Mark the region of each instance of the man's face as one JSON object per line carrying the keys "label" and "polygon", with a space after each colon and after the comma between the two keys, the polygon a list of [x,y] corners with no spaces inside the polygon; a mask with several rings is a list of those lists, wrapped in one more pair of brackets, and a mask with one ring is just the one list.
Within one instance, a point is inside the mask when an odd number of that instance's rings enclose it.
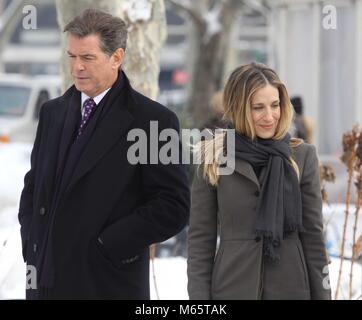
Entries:
{"label": "man's face", "polygon": [[69,34],[68,37],[68,48],[67,52],[69,56],[70,71],[74,81],[75,86],[79,91],[83,92],[89,96],[94,97],[113,85],[117,78],[119,66],[122,64],[124,55],[123,49],[119,48],[110,57],[100,49],[100,40],[98,35],[93,34],[82,38]]}

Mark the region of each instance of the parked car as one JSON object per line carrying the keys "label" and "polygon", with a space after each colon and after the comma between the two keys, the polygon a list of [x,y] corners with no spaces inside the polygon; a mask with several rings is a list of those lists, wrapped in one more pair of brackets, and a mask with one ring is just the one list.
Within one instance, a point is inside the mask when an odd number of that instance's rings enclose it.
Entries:
{"label": "parked car", "polygon": [[186,71],[184,71],[182,67],[176,68],[168,67],[162,67],[160,71],[159,78],[159,95],[157,101],[166,106],[170,108],[174,111],[176,111],[183,108],[186,102],[187,98],[187,91],[186,87],[189,80],[189,76]]}
{"label": "parked car", "polygon": [[31,77],[18,74],[0,74],[0,142],[31,142],[35,139],[36,129],[40,109],[43,103],[60,95],[61,89],[61,81],[60,77],[54,76],[35,76]]}

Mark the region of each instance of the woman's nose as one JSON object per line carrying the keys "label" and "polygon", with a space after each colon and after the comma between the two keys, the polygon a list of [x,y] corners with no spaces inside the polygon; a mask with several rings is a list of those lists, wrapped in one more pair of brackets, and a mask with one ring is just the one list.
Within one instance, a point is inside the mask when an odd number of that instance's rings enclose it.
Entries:
{"label": "woman's nose", "polygon": [[266,114],[265,112],[264,118],[265,120],[272,121],[273,119],[273,115],[272,111],[270,107],[267,107],[266,110]]}

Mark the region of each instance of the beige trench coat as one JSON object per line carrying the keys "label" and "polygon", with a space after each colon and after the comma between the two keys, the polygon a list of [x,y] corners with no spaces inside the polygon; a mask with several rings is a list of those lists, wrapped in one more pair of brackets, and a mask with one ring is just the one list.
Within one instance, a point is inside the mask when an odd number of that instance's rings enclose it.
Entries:
{"label": "beige trench coat", "polygon": [[[253,233],[256,216],[256,205],[260,190],[259,182],[250,164],[236,158],[235,170],[231,175],[221,176],[217,188],[210,186],[202,177],[201,170],[196,175],[192,189],[192,205],[188,238],[188,291],[190,299],[330,299],[331,295],[329,287],[328,264],[323,235],[322,206],[320,187],[318,162],[315,148],[311,145],[304,143],[293,149],[293,156],[300,170],[300,184],[302,195],[304,233],[299,234],[295,232],[282,241],[280,249],[280,264],[274,264],[264,258],[262,252],[263,240],[258,241]],[[218,235],[220,243],[216,251]]]}

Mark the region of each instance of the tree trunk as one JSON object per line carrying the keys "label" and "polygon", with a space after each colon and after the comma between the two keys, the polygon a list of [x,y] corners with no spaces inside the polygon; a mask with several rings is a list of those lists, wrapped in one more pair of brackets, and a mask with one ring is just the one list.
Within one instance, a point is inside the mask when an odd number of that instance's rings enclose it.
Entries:
{"label": "tree trunk", "polygon": [[197,59],[196,57],[194,68],[193,67],[194,72],[192,77],[191,84],[192,89],[188,105],[188,112],[193,115],[194,125],[199,128],[202,127],[209,118],[210,112],[210,101],[212,94],[218,90],[216,83],[218,77],[218,73],[222,68],[223,62],[218,59],[220,48],[220,42],[221,40],[220,33],[213,35],[206,43],[201,40],[204,34],[200,29],[198,33],[200,38]]}
{"label": "tree trunk", "polygon": [[[196,24],[196,27],[199,46],[198,51],[193,70],[193,74],[191,82],[192,89],[188,106],[188,110],[193,116],[195,126],[199,128],[203,126],[208,121],[211,114],[210,109],[210,100],[213,94],[222,87],[223,78],[227,55],[227,51],[230,45],[229,39],[232,27],[236,19],[242,4],[241,0],[231,0],[223,2],[219,10],[218,21],[220,25],[219,30],[208,36],[210,26],[204,19],[203,23]],[[215,6],[220,4],[216,3],[211,10],[215,10]]]}
{"label": "tree trunk", "polygon": [[20,20],[22,16],[22,10],[25,0],[13,0],[5,9],[4,5],[4,1],[1,1],[0,16],[0,71],[2,72],[4,68],[3,67],[1,56],[2,56],[5,46],[8,44],[9,40]]}
{"label": "tree trunk", "polygon": [[[130,76],[133,86],[139,91],[145,95],[153,99],[157,98],[159,88],[158,81],[160,66],[159,61],[161,48],[167,36],[167,27],[164,2],[163,0],[129,0],[124,2],[119,15],[126,23],[129,27],[129,39],[124,69]],[[138,13],[143,11],[143,14]]]}
{"label": "tree trunk", "polygon": [[[161,47],[166,38],[166,23],[165,10],[163,0],[81,0],[77,1],[65,0],[56,0],[58,20],[59,25],[62,31],[66,24],[83,11],[88,8],[96,8],[120,17],[126,22],[129,31],[125,62],[122,67],[127,73],[135,89],[152,99],[156,99],[158,92],[159,58]],[[66,90],[73,82],[69,73],[68,58],[66,54],[66,34],[62,33],[62,53],[61,72],[63,79],[63,90]]]}

